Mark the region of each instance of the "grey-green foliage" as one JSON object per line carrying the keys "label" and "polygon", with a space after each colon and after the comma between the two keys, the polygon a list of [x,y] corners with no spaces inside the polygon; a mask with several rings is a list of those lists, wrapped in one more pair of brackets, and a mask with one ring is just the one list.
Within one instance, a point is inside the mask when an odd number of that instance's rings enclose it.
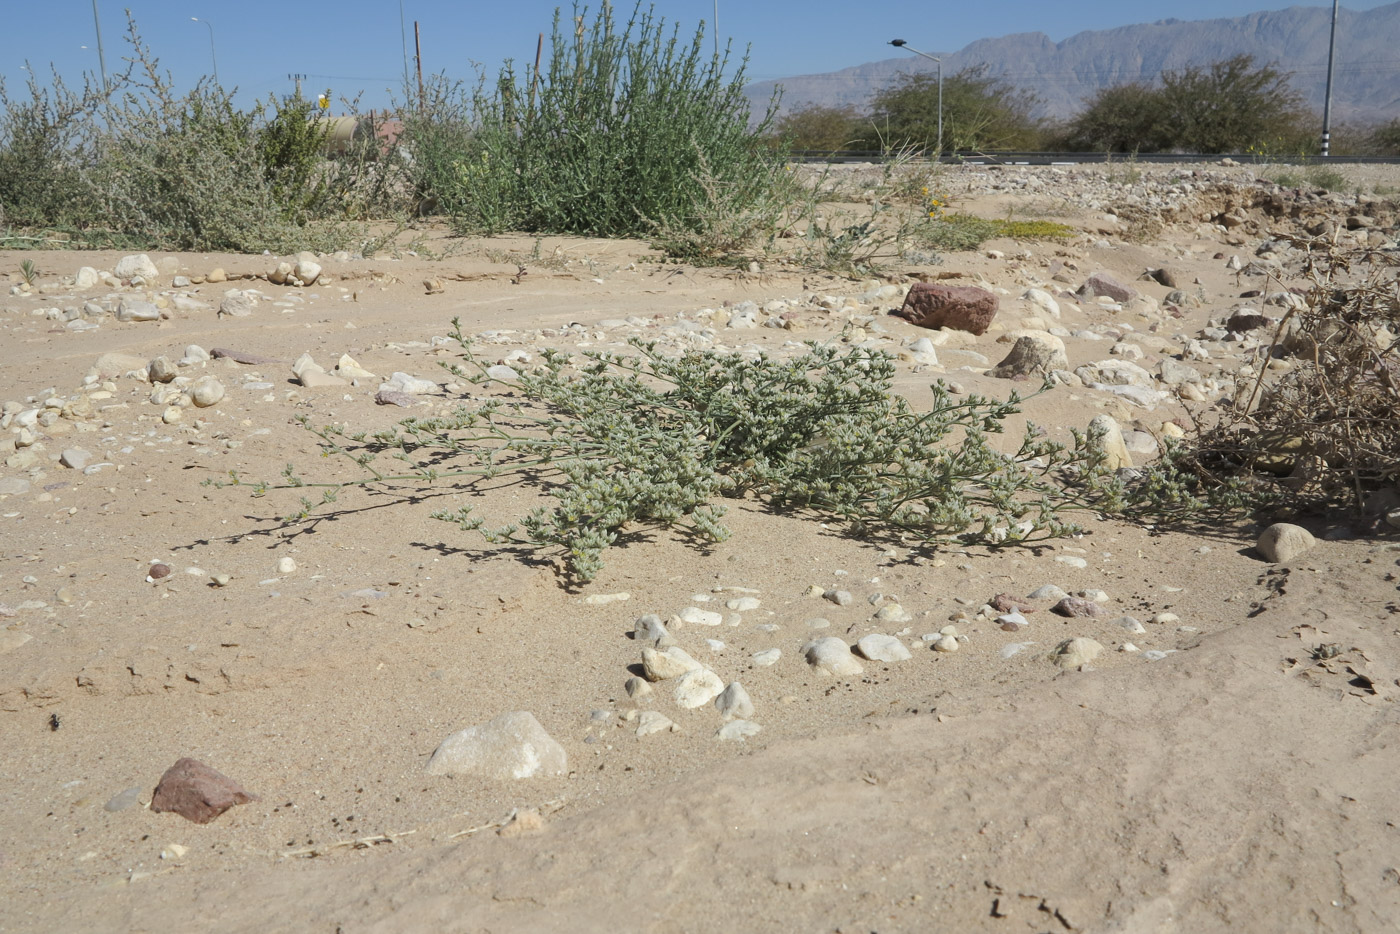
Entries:
{"label": "grey-green foliage", "polygon": [[531,74],[518,75],[508,62],[493,84],[482,83],[475,94],[472,133],[454,182],[436,193],[459,229],[474,231],[527,230],[607,236],[647,236],[657,224],[698,229],[717,192],[736,210],[762,200],[784,168],[782,157],[763,141],[773,111],[751,129],[750,108],[744,93],[744,63],[731,70],[729,56],[709,54],[702,26],[688,44],[652,10],[638,6],[624,25],[618,23],[606,2],[589,25],[555,15],[547,67],[534,82]]}
{"label": "grey-green foliage", "polygon": [[[1077,436],[1073,448],[1051,442],[1030,426],[1013,453],[1001,453],[988,440],[1020,406],[1015,393],[1004,402],[972,395],[956,397],[936,383],[928,411],[916,411],[905,398],[890,393],[895,363],[883,352],[813,345],[803,355],[787,360],[702,351],[667,357],[654,344],[633,341],[633,352],[546,353],[540,367],[510,382],[511,396],[461,406],[449,417],[408,418],[386,432],[354,433],[343,427],[313,427],[326,453],[346,456],[366,474],[355,481],[308,483],[289,464],[285,486],[324,488],[327,503],[345,486],[407,483],[415,487],[453,477],[512,477],[535,485],[549,500],[514,522],[494,529],[468,507],[438,515],[496,541],[546,547],[561,555],[575,578],[589,581],[600,571],[604,550],[641,526],[679,526],[703,542],[726,539],[721,498],[752,497],[771,507],[843,520],[861,532],[898,535],[913,541],[1012,544],[1063,536],[1078,531],[1061,513],[1092,502],[1119,503],[1123,492],[1094,439]],[[454,373],[479,382],[491,382],[464,340],[467,354]],[[294,519],[308,516],[317,506],[305,499]],[[385,457],[400,462],[395,471],[381,467]]]}
{"label": "grey-green foliage", "polygon": [[0,225],[27,227],[42,225],[74,227],[88,220],[83,172],[93,157],[92,116],[102,102],[101,90],[89,84],[80,91],[70,89],[56,73],[49,88],[40,84],[31,69],[25,96],[11,97],[0,80]]}

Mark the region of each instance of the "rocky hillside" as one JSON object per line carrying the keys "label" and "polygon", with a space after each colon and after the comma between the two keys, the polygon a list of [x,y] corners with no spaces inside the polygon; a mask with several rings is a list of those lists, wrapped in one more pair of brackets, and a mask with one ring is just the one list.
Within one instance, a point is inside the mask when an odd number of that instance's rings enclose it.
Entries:
{"label": "rocky hillside", "polygon": [[[1136,80],[1154,80],[1162,71],[1209,63],[1247,52],[1261,62],[1275,62],[1294,74],[1295,84],[1311,106],[1321,110],[1325,88],[1330,9],[1318,6],[1260,12],[1237,18],[1194,21],[1167,20],[1107,30],[1083,32],[1057,43],[1042,33],[1025,33],[981,40],[943,56],[946,74],[983,63],[1015,85],[1033,90],[1041,100],[1037,115],[1054,118],[1072,116],[1085,98],[1104,87]],[[1383,120],[1400,116],[1400,61],[1393,50],[1400,45],[1400,2],[1361,12],[1341,10],[1338,28],[1338,54],[1333,111],[1340,120]],[[896,57],[825,74],[809,75],[752,84],[747,91],[757,104],[768,101],[776,84],[783,85],[785,110],[806,103],[861,106],[897,74],[934,67],[927,61],[903,52]]]}

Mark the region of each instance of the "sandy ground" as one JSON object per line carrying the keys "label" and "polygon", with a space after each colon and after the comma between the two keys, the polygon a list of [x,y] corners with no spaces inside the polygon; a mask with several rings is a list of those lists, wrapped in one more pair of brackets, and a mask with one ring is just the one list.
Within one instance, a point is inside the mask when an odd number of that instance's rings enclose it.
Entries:
{"label": "sandy ground", "polygon": [[[596,582],[571,590],[542,556],[494,548],[430,515],[468,500],[503,522],[533,501],[511,486],[349,491],[311,522],[283,524],[296,495],[207,485],[230,474],[274,481],[290,461],[309,479],[349,479],[296,420],[375,427],[444,409],[460,394],[439,388],[410,410],[374,405],[378,379],[321,391],[296,385],[289,364],[305,351],[329,369],[344,352],[378,377],[399,371],[445,384],[449,319],[485,339],[484,354],[613,347],[632,334],[665,340],[743,302],[789,301],[804,329],[714,330],[724,347],[790,352],[789,341],[866,338],[895,351],[928,333],[889,315],[899,297],[828,311],[812,298],[862,296],[870,285],[782,267],[750,274],[659,264],[643,243],[547,238],[462,243],[433,232],[428,243],[453,255],[322,261],[330,281],[297,290],[258,281],[169,288],[173,276],[267,272],[275,257],[156,254],[162,296],[182,292],[211,307],[73,332],[41,311],[144,290],[65,287],[80,265],[112,270],[120,253],[0,252],[0,270],[31,258],[42,272],[38,294],[0,297],[0,402],[88,396],[93,412],[40,427],[35,462],[0,470],[29,489],[0,497],[0,777],[0,931],[928,931],[1392,931],[1400,911],[1400,805],[1396,801],[1400,542],[1314,521],[1319,544],[1287,564],[1268,564],[1254,548],[1258,525],[1164,532],[1086,514],[1087,535],[1029,550],[923,550],[850,536],[838,525],[731,503],[732,539],[702,551],[677,535],[650,532],[611,552]],[[1010,349],[996,338],[1034,313],[1018,296],[1031,284],[1064,291],[1104,270],[1154,301],[1121,309],[1060,300],[1071,366],[1107,358],[1116,336],[1140,344],[1150,370],[1251,288],[1216,253],[1250,255],[1265,231],[1178,223],[1147,244],[1121,237],[1060,172],[966,170],[951,186],[967,211],[1059,217],[1086,232],[1069,245],[997,241],[919,271],[1006,291],[994,330],[940,346],[938,367],[903,361],[897,387],[919,405],[935,377],[1002,398],[1013,386],[981,373]],[[743,591],[762,603],[719,626],[673,628],[678,642],[722,677],[748,688],[762,732],[743,741],[718,741],[719,712],[675,707],[665,687],[635,701],[623,689],[641,659],[634,619],[723,605]],[[448,734],[514,710],[530,711],[568,753],[568,774],[511,781],[426,774],[426,760]],[[83,383],[101,354],[180,358],[189,344],[259,355],[272,363],[195,362],[181,375],[218,377],[226,397],[167,424],[150,384],[125,375]],[[259,797],[203,826],[147,807],[162,772],[185,755],[210,764]],[[1172,398],[1148,410],[1096,389],[1062,386],[1028,402],[1026,415],[1062,440],[1102,411],[1153,435],[1192,407]],[[1025,594],[1047,584],[1106,593],[1104,617],[1063,620],[1040,607],[1024,632],[1004,632],[977,611],[996,593]],[[915,657],[834,679],[805,664],[801,647],[815,635],[855,639],[873,631],[898,635]],[[1201,297],[1173,317],[1159,311],[1169,289],[1138,276],[1169,262]],[[1060,641],[1091,636],[1107,648],[1090,669],[1062,670],[1049,657]],[[214,315],[224,288],[253,286],[267,296],[246,319]],[[496,832],[516,809],[543,813],[543,831],[515,836]],[[679,729],[637,738],[636,710],[663,711]],[[959,616],[960,651],[938,654],[925,639]],[[93,455],[87,472],[62,466],[60,453],[78,446]],[[892,601],[914,617],[902,625],[872,618]],[[812,587],[850,591],[849,607],[810,594]],[[984,185],[991,176],[1041,179],[1033,187]],[[138,789],[131,807],[104,808],[126,789]],[[773,647],[783,655],[769,668],[751,657]],[[1239,361],[1199,361],[1203,376]],[[174,573],[149,583],[156,560]]]}

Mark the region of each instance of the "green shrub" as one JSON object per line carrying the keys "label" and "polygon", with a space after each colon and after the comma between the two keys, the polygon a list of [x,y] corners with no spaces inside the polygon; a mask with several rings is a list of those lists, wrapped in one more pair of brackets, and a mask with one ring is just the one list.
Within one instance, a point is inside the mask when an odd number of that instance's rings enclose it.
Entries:
{"label": "green shrub", "polygon": [[27,228],[42,226],[77,227],[90,220],[82,173],[93,157],[90,131],[92,114],[101,104],[102,94],[89,84],[81,93],[70,90],[55,73],[52,88],[41,87],[31,71],[26,99],[11,98],[0,80],[0,205],[0,225]]}
{"label": "green shrub", "polygon": [[623,27],[615,23],[610,6],[604,4],[591,25],[565,29],[556,10],[548,68],[535,81],[517,76],[508,62],[493,85],[481,84],[474,95],[472,132],[458,162],[455,179],[441,184],[437,192],[459,231],[520,230],[606,236],[647,236],[659,227],[701,230],[717,195],[729,210],[742,211],[762,202],[784,169],[782,155],[763,145],[773,111],[750,129],[742,63],[726,78],[729,58],[707,55],[702,27],[687,47],[652,11],[638,7]]}
{"label": "green shrub", "polygon": [[[1073,449],[1049,442],[1031,425],[1012,454],[998,452],[988,441],[1020,407],[1015,393],[1005,402],[974,396],[954,397],[935,383],[931,409],[917,413],[904,398],[889,393],[896,365],[885,353],[814,345],[803,355],[787,360],[703,351],[672,358],[636,340],[631,353],[585,352],[576,363],[569,355],[548,350],[538,370],[506,383],[511,396],[459,407],[450,417],[406,419],[391,429],[371,434],[302,423],[320,438],[323,454],[343,456],[366,476],[345,482],[307,483],[290,464],[280,488],[323,488],[322,504],[334,503],[346,487],[418,487],[451,477],[515,478],[552,500],[510,524],[492,529],[468,507],[437,514],[467,530],[481,531],[491,542],[524,544],[558,554],[573,577],[587,582],[601,570],[604,550],[647,526],[678,526],[703,543],[728,538],[721,498],[753,497],[775,510],[835,518],[862,532],[928,543],[1016,544],[1069,535],[1079,530],[1062,513],[1118,493],[1097,440],[1078,435]],[[467,356],[454,374],[484,383],[486,363],[476,359],[459,331]],[[320,505],[306,498],[288,522],[307,517]],[[381,471],[381,456],[400,467]]]}
{"label": "green shrub", "polygon": [[[987,73],[986,66],[973,66],[943,78],[943,150],[1033,149],[1038,145],[1042,126],[1030,114],[1037,101],[1035,96]],[[900,75],[875,95],[862,143],[864,148],[879,149],[909,147],[926,150],[936,149],[938,139],[939,83],[935,74],[920,72]]]}

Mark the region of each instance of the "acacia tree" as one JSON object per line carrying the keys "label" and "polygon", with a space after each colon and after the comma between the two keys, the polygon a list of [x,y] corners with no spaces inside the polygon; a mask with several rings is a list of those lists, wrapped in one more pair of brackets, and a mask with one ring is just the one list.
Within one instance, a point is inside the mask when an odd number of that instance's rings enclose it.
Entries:
{"label": "acacia tree", "polygon": [[1087,101],[1087,106],[1069,122],[1060,138],[1055,141],[1057,148],[1083,152],[1118,152],[1157,151],[1167,146],[1168,131],[1162,122],[1161,91],[1139,82],[1132,82],[1103,89]]}
{"label": "acacia tree", "polygon": [[[943,146],[944,150],[1030,148],[1037,144],[1041,125],[1029,115],[1037,100],[1034,95],[990,74],[985,64],[966,68],[943,79]],[[898,76],[875,96],[864,143],[875,148],[911,146],[927,150],[936,147],[938,139],[938,81],[935,74],[920,72]]]}
{"label": "acacia tree", "polygon": [[776,123],[775,136],[786,141],[792,149],[832,151],[849,148],[865,134],[865,120],[857,114],[852,106],[835,107],[808,103],[791,111],[780,118]]}
{"label": "acacia tree", "polygon": [[1290,86],[1290,76],[1271,65],[1256,66],[1251,55],[1244,54],[1204,67],[1193,66],[1162,74],[1161,109],[1163,124],[1170,129],[1173,148],[1202,153],[1243,152],[1258,146],[1290,146],[1301,137],[1307,114],[1300,94]]}

